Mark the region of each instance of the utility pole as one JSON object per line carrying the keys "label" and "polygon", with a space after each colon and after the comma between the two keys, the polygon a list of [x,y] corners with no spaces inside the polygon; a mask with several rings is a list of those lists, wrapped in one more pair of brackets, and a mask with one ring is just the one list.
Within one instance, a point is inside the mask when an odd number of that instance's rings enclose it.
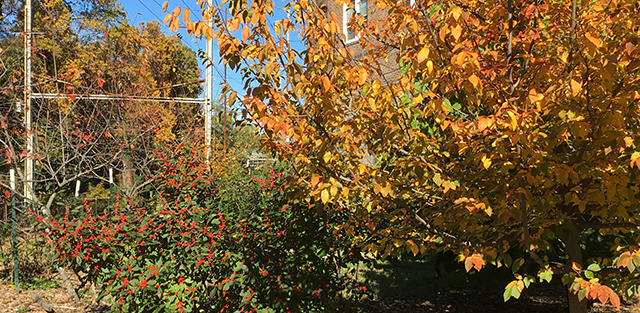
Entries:
{"label": "utility pole", "polygon": [[31,62],[32,32],[31,26],[32,16],[32,11],[31,0],[25,0],[24,39],[24,68],[25,72],[24,85],[24,107],[25,121],[26,143],[25,175],[24,190],[24,197],[27,202],[32,202],[34,198],[34,130],[32,126],[32,107],[31,103],[32,95],[32,66]]}
{"label": "utility pole", "polygon": [[[205,138],[206,160],[209,165],[210,160],[212,135],[212,105],[213,69],[213,64],[207,64],[206,68],[205,101],[205,107],[204,111],[205,117]],[[206,42],[207,62],[213,62],[213,40],[205,37]],[[208,27],[213,28],[213,20],[211,17],[207,22]],[[207,9],[211,9],[213,6],[213,0],[208,0],[208,5]]]}

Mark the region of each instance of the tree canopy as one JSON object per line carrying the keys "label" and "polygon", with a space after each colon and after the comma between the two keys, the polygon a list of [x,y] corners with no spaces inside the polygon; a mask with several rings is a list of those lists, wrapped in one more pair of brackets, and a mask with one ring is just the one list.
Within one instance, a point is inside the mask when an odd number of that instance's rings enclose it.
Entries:
{"label": "tree canopy", "polygon": [[[174,29],[183,24],[193,35],[216,39],[225,63],[244,74],[246,96],[241,100],[272,140],[266,145],[283,159],[290,160],[299,174],[300,194],[352,211],[352,222],[340,227],[344,230],[360,226],[370,230],[368,249],[382,257],[407,250],[417,254],[433,249],[449,249],[460,252],[468,270],[489,264],[511,267],[516,278],[505,290],[505,299],[516,297],[533,281],[551,280],[553,274],[559,274],[575,296],[570,297],[571,312],[586,311],[584,297],[620,305],[613,288],[632,295],[638,285],[636,271],[640,263],[637,234],[640,205],[639,60],[640,8],[631,0],[577,2],[547,1],[404,1],[378,0],[370,5],[387,13],[377,20],[355,14],[349,24],[358,36],[358,46],[347,45],[336,14],[326,12],[316,1],[293,1],[278,9],[272,0],[241,1],[231,0],[218,7],[207,7],[204,1],[198,1],[204,11],[200,21],[190,21],[190,11],[175,7],[164,19]],[[532,275],[520,269],[524,259],[512,260],[513,248],[523,250],[539,269]],[[584,258],[591,246],[587,237],[610,243],[604,252]],[[299,34],[307,49],[296,52],[287,40],[289,33]],[[391,62],[400,70],[391,76],[383,69]],[[216,24],[211,30],[204,22],[211,18]],[[354,3],[337,0],[338,7]]]}
{"label": "tree canopy", "polygon": [[[200,71],[195,51],[182,44],[178,36],[166,36],[157,22],[142,23],[138,26],[130,25],[118,1],[106,0],[66,1],[45,0],[33,2],[33,40],[31,49],[33,57],[33,92],[57,95],[56,99],[34,97],[32,113],[35,130],[36,179],[40,187],[53,182],[54,190],[61,191],[68,187],[69,183],[80,177],[107,181],[109,166],[124,173],[135,166],[141,170],[149,163],[148,151],[157,148],[171,151],[182,142],[199,143],[200,108],[197,103],[187,104],[166,102],[134,101],[129,97],[197,97],[202,89],[199,83]],[[0,59],[3,65],[0,77],[3,130],[0,148],[3,154],[2,167],[16,166],[26,155],[24,148],[24,128],[20,121],[23,114],[20,110],[23,91],[23,47],[21,34],[23,25],[21,2],[8,1],[4,3],[3,12],[9,12],[0,23],[3,27],[0,42]],[[102,95],[119,99],[101,100],[87,100],[86,95]],[[127,180],[134,184],[132,175],[124,175]],[[121,186],[128,185],[115,180]]]}

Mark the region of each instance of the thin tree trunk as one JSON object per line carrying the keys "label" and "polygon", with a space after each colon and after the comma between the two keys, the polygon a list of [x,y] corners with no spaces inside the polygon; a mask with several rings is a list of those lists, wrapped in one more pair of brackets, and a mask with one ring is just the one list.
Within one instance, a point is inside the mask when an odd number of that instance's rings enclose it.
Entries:
{"label": "thin tree trunk", "polygon": [[80,300],[77,294],[73,285],[69,279],[68,275],[66,273],[63,268],[59,267],[57,269],[63,281],[69,295],[74,302],[80,302]]}
{"label": "thin tree trunk", "polygon": [[[562,238],[565,244],[565,254],[567,262],[566,266],[570,266],[574,262],[582,266],[583,262],[580,242],[580,235],[581,233],[578,229],[573,228],[564,230]],[[568,296],[569,313],[588,313],[588,305],[587,300],[579,301],[577,294],[572,292],[569,289],[567,290]],[[566,287],[570,288],[570,286]]]}
{"label": "thin tree trunk", "polygon": [[133,195],[135,179],[135,170],[132,159],[132,155],[125,153],[123,157],[123,164],[124,166],[122,174],[123,176],[123,190],[126,196],[130,199],[132,199],[134,195]]}

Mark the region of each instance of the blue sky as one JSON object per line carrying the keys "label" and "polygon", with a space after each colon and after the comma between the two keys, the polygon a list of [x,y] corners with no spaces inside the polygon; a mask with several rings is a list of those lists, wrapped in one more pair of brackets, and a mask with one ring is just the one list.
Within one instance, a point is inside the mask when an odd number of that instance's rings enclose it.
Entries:
{"label": "blue sky", "polygon": [[[166,14],[162,12],[162,4],[165,0],[121,0],[122,6],[127,13],[127,17],[131,25],[137,25],[141,22],[157,20],[162,24],[162,20]],[[214,44],[214,59],[216,64],[213,71],[214,83],[214,100],[219,98],[219,84],[223,79],[223,65],[220,63],[218,55],[217,44]],[[185,29],[181,29],[177,32],[182,36],[182,42],[196,52],[200,49],[206,52],[206,43],[205,39],[199,39],[189,36]],[[200,16],[201,12],[195,0],[174,0],[169,2],[169,11],[178,6],[183,8],[189,7],[192,12],[192,17],[196,18]],[[242,88],[241,80],[237,74],[229,70],[227,71],[227,79],[234,89],[240,91]],[[175,32],[169,32],[168,25],[163,25],[162,29],[169,35],[175,34]],[[204,79],[205,68],[200,60],[202,72],[202,78]]]}
{"label": "blue sky", "polygon": [[[167,13],[162,13],[162,3],[166,0],[121,0],[122,6],[127,13],[129,21],[132,25],[136,25],[141,22],[157,20],[161,23]],[[223,79],[223,66],[220,62],[217,46],[214,42],[214,57],[215,65],[213,73],[214,81],[214,100],[219,98],[219,84]],[[192,19],[197,19],[201,14],[200,6],[196,4],[196,0],[169,0],[168,11],[176,7],[189,8],[192,13]],[[182,42],[196,52],[200,49],[206,52],[206,43],[205,39],[199,39],[189,36],[184,28],[178,31],[182,36]],[[227,70],[227,79],[230,85],[241,94],[243,87],[240,74]],[[291,34],[291,44],[294,49],[301,50],[305,48],[300,42],[295,33]],[[278,6],[283,7],[286,0],[273,0]],[[162,28],[167,34],[174,34],[174,32],[170,33],[167,25],[163,25]],[[204,79],[205,66],[201,65],[203,76]],[[284,15],[284,12],[280,10],[280,14]],[[282,18],[283,16],[276,18]]]}

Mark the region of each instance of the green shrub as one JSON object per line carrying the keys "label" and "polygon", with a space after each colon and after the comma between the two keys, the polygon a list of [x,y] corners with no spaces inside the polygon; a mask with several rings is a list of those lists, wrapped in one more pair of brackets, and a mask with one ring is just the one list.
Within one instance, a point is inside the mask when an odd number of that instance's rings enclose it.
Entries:
{"label": "green shrub", "polygon": [[137,207],[130,201],[116,197],[116,203],[109,213],[99,216],[93,215],[87,203],[78,210],[68,209],[64,216],[41,220],[52,230],[48,237],[58,264],[88,273],[88,277],[102,288],[100,297],[113,301],[112,311],[136,312],[287,312],[340,311],[340,299],[346,296],[359,297],[367,292],[366,287],[359,285],[345,269],[360,253],[350,248],[350,243],[333,228],[348,218],[347,213],[336,211],[331,213],[314,203],[287,201],[284,175],[268,169],[259,170],[252,176],[247,173],[239,173],[223,179],[214,179],[204,166],[191,158],[183,158],[173,161],[158,156],[158,168],[163,169],[154,175],[155,185],[147,205]]}

